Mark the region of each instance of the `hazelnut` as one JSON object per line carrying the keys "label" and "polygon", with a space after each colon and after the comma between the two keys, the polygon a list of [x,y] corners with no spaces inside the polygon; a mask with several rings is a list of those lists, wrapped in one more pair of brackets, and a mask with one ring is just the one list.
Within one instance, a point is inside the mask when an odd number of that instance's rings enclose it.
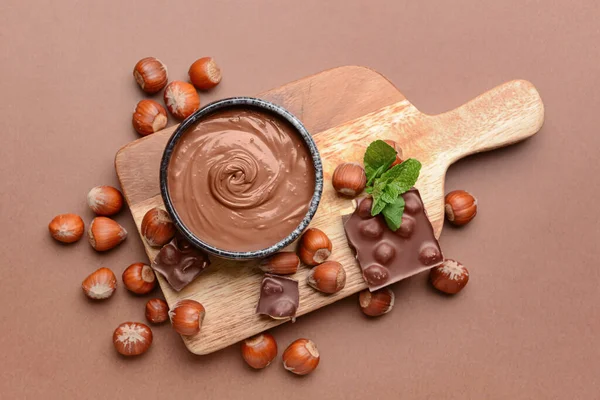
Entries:
{"label": "hazelnut", "polygon": [[279,252],[267,258],[262,260],[259,266],[260,269],[265,272],[274,274],[283,275],[293,274],[296,273],[300,264],[300,260],[298,256],[293,252]]}
{"label": "hazelnut", "polygon": [[128,290],[136,294],[145,294],[153,290],[156,285],[156,277],[154,272],[150,266],[143,263],[134,263],[125,269],[122,275],[122,279],[125,286]]}
{"label": "hazelnut", "polygon": [[161,61],[153,57],[147,57],[142,59],[135,65],[133,73],[136,81],[143,91],[147,93],[155,93],[164,88],[167,83],[167,68]]}
{"label": "hazelnut", "polygon": [[277,355],[278,350],[276,341],[272,335],[268,333],[263,333],[243,341],[241,347],[242,356],[243,358],[249,366],[255,369],[262,369],[270,365],[273,360]]}
{"label": "hazelnut", "polygon": [[125,322],[116,328],[113,334],[113,343],[116,350],[121,354],[125,356],[135,356],[145,353],[149,348],[152,343],[153,337],[151,329],[145,324],[134,322]]}
{"label": "hazelnut", "polygon": [[151,209],[145,214],[141,224],[141,234],[149,245],[153,247],[160,247],[170,242],[175,235],[176,231],[175,226],[167,212],[157,207]]}
{"label": "hazelnut", "polygon": [[373,218],[372,217],[371,212],[373,203],[373,199],[371,197],[367,197],[360,202],[357,208],[357,212],[359,216],[363,219]]}
{"label": "hazelnut", "polygon": [[402,156],[402,151],[398,143],[392,140],[385,140],[383,141],[392,147],[393,147],[396,152],[396,160],[391,164],[390,168],[402,163],[403,161]]}
{"label": "hazelnut", "polygon": [[215,61],[212,57],[206,57],[196,60],[190,67],[188,73],[191,82],[198,90],[207,90],[212,88],[219,84],[222,78],[221,71]]}
{"label": "hazelnut", "polygon": [[313,268],[309,273],[307,277],[307,282],[309,286],[324,293],[331,294],[339,292],[340,290],[344,288],[346,281],[346,273],[343,267],[339,262],[333,261],[327,261]]}
{"label": "hazelnut", "polygon": [[166,302],[161,299],[155,298],[149,300],[146,304],[145,309],[145,313],[146,319],[150,322],[154,324],[159,324],[165,322],[168,318],[168,306]]}
{"label": "hazelnut", "polygon": [[163,129],[167,124],[167,113],[163,106],[154,100],[144,99],[137,104],[132,117],[132,124],[137,133],[143,136],[146,136]]}
{"label": "hazelnut", "polygon": [[205,309],[199,302],[187,299],[189,300],[182,300],[175,304],[172,310],[169,311],[169,316],[174,329],[181,335],[188,336],[194,335],[200,332],[201,327],[205,314]]}
{"label": "hazelnut", "polygon": [[445,198],[445,215],[448,220],[455,225],[460,226],[467,224],[477,215],[477,200],[469,193],[463,190],[456,190],[447,194]]}
{"label": "hazelnut", "polygon": [[379,286],[385,283],[389,278],[389,270],[385,267],[377,264],[373,264],[366,268],[363,272],[363,277],[366,282],[371,286]]}
{"label": "hazelnut", "polygon": [[48,226],[49,232],[54,239],[63,243],[72,243],[78,241],[83,236],[84,228],[84,223],[80,216],[73,214],[61,214],[52,219]]}
{"label": "hazelnut", "polygon": [[305,264],[311,266],[317,265],[325,261],[330,256],[332,249],[332,243],[326,234],[322,231],[316,228],[309,228],[302,236],[300,239],[298,253],[301,261]]}
{"label": "hazelnut", "polygon": [[437,246],[430,242],[431,243],[424,243],[420,250],[418,258],[421,263],[427,266],[434,265],[442,261],[442,254]]}
{"label": "hazelnut", "polygon": [[407,215],[403,215],[402,218],[400,227],[395,231],[396,234],[404,238],[410,238],[410,237],[414,231],[416,224],[415,220],[411,217]]}
{"label": "hazelnut", "polygon": [[109,298],[112,296],[116,289],[117,282],[115,274],[109,268],[100,268],[85,278],[82,284],[82,289],[87,297],[97,300],[101,300]]}
{"label": "hazelnut", "polygon": [[354,197],[362,192],[366,185],[367,180],[365,171],[361,165],[357,163],[343,163],[338,165],[334,171],[332,179],[332,183],[335,190],[342,195],[350,197]]}
{"label": "hazelnut", "polygon": [[119,212],[123,205],[123,196],[119,190],[111,186],[98,186],[91,189],[87,196],[87,203],[91,210],[98,215],[103,216],[110,216]]}
{"label": "hazelnut", "polygon": [[388,287],[372,292],[365,290],[359,293],[359,304],[362,311],[365,315],[373,317],[380,316],[389,312],[393,308],[395,297],[395,293]]}
{"label": "hazelnut", "polygon": [[115,221],[106,217],[96,217],[91,222],[88,229],[88,240],[91,246],[97,251],[106,251],[115,247],[127,238],[127,231]]}
{"label": "hazelnut", "polygon": [[164,94],[164,101],[167,108],[175,118],[181,119],[185,119],[199,109],[200,105],[200,99],[196,90],[191,84],[180,81],[172,81],[166,88]]}
{"label": "hazelnut", "polygon": [[451,259],[446,259],[441,265],[430,270],[430,280],[433,286],[440,291],[449,294],[455,294],[461,291],[467,284],[469,280],[469,271],[460,263]]}
{"label": "hazelnut", "polygon": [[376,261],[382,264],[387,264],[395,257],[396,251],[394,246],[387,242],[383,242],[378,245],[375,249],[373,254]]}
{"label": "hazelnut", "polygon": [[297,375],[306,375],[315,370],[319,363],[320,359],[319,351],[316,346],[311,340],[305,339],[298,339],[289,345],[283,354],[283,364],[285,369]]}
{"label": "hazelnut", "polygon": [[384,226],[380,218],[372,218],[367,220],[359,222],[359,231],[362,236],[373,239],[379,239],[383,234],[384,230]]}

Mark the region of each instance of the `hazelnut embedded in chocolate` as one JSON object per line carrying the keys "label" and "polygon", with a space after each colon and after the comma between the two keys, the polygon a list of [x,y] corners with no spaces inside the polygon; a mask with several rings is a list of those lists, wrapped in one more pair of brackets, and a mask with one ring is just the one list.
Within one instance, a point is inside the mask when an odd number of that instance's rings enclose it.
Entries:
{"label": "hazelnut embedded in chocolate", "polygon": [[404,210],[409,213],[412,214],[416,214],[422,211],[422,203],[419,199],[419,198],[416,194],[411,192],[407,192],[407,193],[403,195],[405,202]]}
{"label": "hazelnut embedded in chocolate", "polygon": [[379,286],[385,283],[389,278],[389,271],[385,266],[374,264],[364,269],[363,274],[364,279],[366,280],[369,285],[375,286]]}
{"label": "hazelnut embedded in chocolate", "polygon": [[442,257],[441,253],[436,245],[432,243],[424,243],[419,252],[419,259],[423,264],[428,266],[433,265],[442,261]]}
{"label": "hazelnut embedded in chocolate", "polygon": [[413,234],[415,227],[415,219],[407,215],[403,215],[402,218],[401,224],[397,231],[396,230],[396,234],[404,238],[409,238]]}
{"label": "hazelnut embedded in chocolate", "polygon": [[394,247],[390,244],[386,242],[380,244],[375,248],[374,253],[374,258],[382,264],[386,264],[394,258],[396,251]]}
{"label": "hazelnut embedded in chocolate", "polygon": [[384,228],[382,221],[378,218],[371,218],[371,219],[361,222],[359,226],[359,232],[365,237],[376,239],[382,236]]}
{"label": "hazelnut embedded in chocolate", "polygon": [[373,201],[373,199],[369,197],[370,198],[366,198],[361,201],[357,208],[357,212],[360,217],[364,219],[369,218],[371,218],[371,212]]}
{"label": "hazelnut embedded in chocolate", "polygon": [[269,296],[283,292],[283,288],[282,284],[281,284],[274,279],[270,278],[266,278],[263,280],[262,287],[262,293],[267,296]]}
{"label": "hazelnut embedded in chocolate", "polygon": [[152,264],[153,269],[165,278],[174,290],[179,291],[190,283],[205,269],[210,265],[210,261],[206,253],[194,247],[185,239],[181,235],[177,235],[174,239],[163,247],[155,258]]}

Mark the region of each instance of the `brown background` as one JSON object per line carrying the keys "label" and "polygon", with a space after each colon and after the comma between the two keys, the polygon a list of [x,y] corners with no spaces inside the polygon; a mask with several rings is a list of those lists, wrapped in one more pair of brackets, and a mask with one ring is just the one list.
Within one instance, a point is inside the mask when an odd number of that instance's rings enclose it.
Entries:
{"label": "brown background", "polygon": [[[598,1],[326,1],[281,2],[277,1],[139,1],[73,2],[4,0],[0,4],[0,139],[0,268],[0,393],[2,398],[261,398],[281,396],[292,399],[329,398],[448,398],[465,399],[596,398],[600,392],[599,301],[600,173],[598,133],[600,42]],[[250,95],[325,69],[346,64],[366,65],[384,73],[422,112],[437,113],[453,108],[494,86],[515,77],[529,79],[538,87],[546,106],[546,123],[537,137],[513,147],[472,157],[450,168],[447,189],[466,188],[478,196],[481,212],[473,223],[460,231],[446,226],[441,239],[446,254],[462,261],[471,270],[471,282],[462,294],[449,299],[429,289],[424,274],[394,286],[396,306],[392,313],[375,321],[362,317],[355,296],[273,330],[281,349],[298,336],[314,339],[323,355],[318,371],[309,377],[295,378],[278,363],[261,372],[250,371],[240,359],[238,345],[204,358],[190,354],[168,324],[154,329],[155,341],[149,353],[137,359],[122,359],[112,350],[112,329],[125,320],[143,320],[144,298],[131,297],[121,286],[112,300],[97,305],[85,300],[79,287],[84,276],[103,265],[120,273],[130,263],[147,259],[135,233],[120,248],[106,254],[96,254],[85,240],[69,247],[53,242],[46,230],[47,223],[58,213],[77,212],[88,222],[93,216],[84,203],[87,191],[96,184],[117,184],[112,158],[119,148],[137,137],[130,124],[132,108],[142,96],[130,73],[136,61],[151,54],[167,63],[171,79],[185,79],[188,65],[199,56],[214,55],[223,68],[224,80],[203,102],[234,95]],[[132,217],[124,210],[116,219],[134,233]]]}

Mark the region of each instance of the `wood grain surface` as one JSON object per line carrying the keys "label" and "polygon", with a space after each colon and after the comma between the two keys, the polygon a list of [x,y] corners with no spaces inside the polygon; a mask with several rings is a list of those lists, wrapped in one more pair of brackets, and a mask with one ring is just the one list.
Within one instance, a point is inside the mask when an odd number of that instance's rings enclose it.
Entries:
{"label": "wood grain surface", "polygon": [[[300,282],[300,302],[298,317],[366,288],[358,266],[346,242],[340,216],[353,210],[352,201],[337,196],[330,183],[333,170],[340,163],[346,161],[360,161],[368,144],[375,139],[393,139],[401,144],[404,156],[419,159],[424,166],[417,184],[438,238],[443,225],[444,178],[447,168],[455,161],[470,154],[509,145],[535,134],[543,124],[544,108],[538,92],[530,82],[519,80],[508,82],[489,91],[455,110],[435,116],[421,113],[388,81],[378,73],[362,67],[341,67],[311,76],[257,96],[284,106],[300,118],[314,137],[323,160],[325,185],[321,204],[310,226],[324,230],[333,241],[333,252],[330,259],[340,261],[346,268],[347,282],[343,290],[333,295],[324,295],[313,290],[306,283],[307,267],[301,268],[293,277]],[[178,294],[159,276],[159,281],[169,306],[182,299],[191,298],[203,303],[207,311],[202,330],[197,336],[182,338],[189,350],[197,354],[208,354],[286,321],[276,321],[254,313],[259,294],[259,285],[262,275],[255,262],[240,263],[213,258],[213,266]],[[145,212],[152,207],[163,205],[159,192],[158,167],[165,143],[175,126],[127,145],[118,152],[115,162],[117,173],[138,229]],[[158,251],[143,244],[149,257],[153,259]]]}

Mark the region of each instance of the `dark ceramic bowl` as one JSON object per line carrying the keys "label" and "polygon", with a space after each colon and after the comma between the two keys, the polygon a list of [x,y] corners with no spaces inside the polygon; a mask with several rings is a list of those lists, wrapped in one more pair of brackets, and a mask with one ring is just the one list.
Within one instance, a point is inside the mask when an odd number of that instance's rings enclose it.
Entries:
{"label": "dark ceramic bowl", "polygon": [[[207,105],[200,109],[183,121],[170,138],[164,151],[160,167],[160,185],[162,197],[167,210],[179,231],[195,246],[215,256],[232,259],[251,259],[262,258],[279,251],[297,239],[307,227],[315,214],[322,195],[323,185],[323,170],[320,156],[317,147],[310,134],[299,120],[284,108],[263,100],[249,97],[236,97],[217,101]],[[260,250],[240,252],[219,249],[203,241],[188,229],[179,216],[174,206],[168,190],[168,175],[167,171],[174,148],[184,133],[193,125],[207,116],[219,110],[229,109],[231,108],[257,109],[261,111],[273,114],[290,123],[302,138],[310,152],[313,162],[315,173],[315,184],[314,191],[307,214],[296,228],[284,239],[266,248]]]}

